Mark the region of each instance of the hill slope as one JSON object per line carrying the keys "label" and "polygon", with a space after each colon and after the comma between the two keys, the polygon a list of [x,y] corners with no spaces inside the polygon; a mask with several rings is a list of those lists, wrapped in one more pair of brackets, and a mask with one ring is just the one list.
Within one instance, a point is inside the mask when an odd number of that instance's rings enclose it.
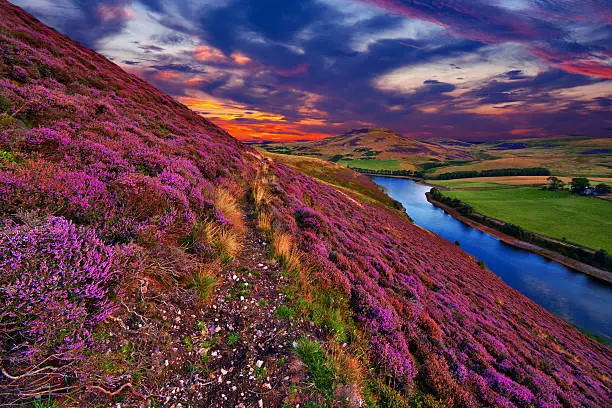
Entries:
{"label": "hill slope", "polygon": [[113,64],[45,26],[21,10],[0,0],[0,303],[0,342],[1,352],[0,404],[21,403],[42,396],[71,407],[121,402],[123,406],[188,404],[206,406],[275,406],[311,403],[385,406],[605,406],[609,398],[612,353],[513,290],[454,245],[410,223],[407,218],[376,203],[360,200],[349,191],[311,178],[234,140],[230,135]]}

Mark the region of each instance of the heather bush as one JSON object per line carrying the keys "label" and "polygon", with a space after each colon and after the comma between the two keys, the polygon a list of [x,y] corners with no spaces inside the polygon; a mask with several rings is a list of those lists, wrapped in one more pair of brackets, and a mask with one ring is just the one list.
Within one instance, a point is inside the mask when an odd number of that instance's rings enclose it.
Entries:
{"label": "heather bush", "polygon": [[132,257],[128,248],[107,246],[97,236],[94,230],[76,226],[65,219],[50,217],[23,224],[7,221],[2,225],[0,233],[0,268],[3,272],[0,278],[0,301],[3,305],[0,317],[2,328],[2,352],[15,366],[32,365],[54,354],[58,360],[69,360],[75,358],[87,347],[93,344],[93,329],[108,317],[116,308],[121,295],[119,284],[128,269],[133,273],[138,271],[137,257]]}

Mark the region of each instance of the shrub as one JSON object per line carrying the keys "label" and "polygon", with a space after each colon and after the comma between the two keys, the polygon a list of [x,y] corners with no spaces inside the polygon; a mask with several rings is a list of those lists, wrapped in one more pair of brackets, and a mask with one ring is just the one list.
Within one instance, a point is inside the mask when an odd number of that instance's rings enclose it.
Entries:
{"label": "shrub", "polygon": [[120,294],[118,284],[128,267],[137,272],[137,267],[126,263],[127,252],[118,247],[107,246],[98,238],[93,230],[76,226],[64,219],[52,217],[33,224],[18,225],[9,221],[1,227],[0,242],[0,270],[4,271],[0,277],[0,300],[3,305],[0,317],[4,334],[2,346],[3,354],[11,357],[13,362],[33,363],[55,353],[65,360],[72,358],[85,347],[93,343],[92,330],[115,310]]}
{"label": "shrub", "polygon": [[308,230],[320,233],[326,231],[326,225],[320,214],[319,214],[311,208],[307,207],[303,207],[296,210],[294,216],[298,227],[304,230]]}

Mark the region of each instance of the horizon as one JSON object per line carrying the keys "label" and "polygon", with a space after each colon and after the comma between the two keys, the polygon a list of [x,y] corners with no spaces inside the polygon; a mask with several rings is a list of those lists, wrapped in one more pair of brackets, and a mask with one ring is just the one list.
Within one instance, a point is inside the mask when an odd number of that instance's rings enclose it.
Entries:
{"label": "horizon", "polygon": [[278,141],[314,140],[364,127],[384,127],[414,139],[443,138],[476,141],[565,136],[612,137],[612,73],[612,6],[598,1],[573,1],[555,4],[526,0],[498,0],[494,2],[443,1],[434,6],[410,0],[308,0],[297,4],[268,0],[255,7],[245,0],[179,2],[150,0],[106,0],[93,3],[79,0],[12,0],[52,27],[100,53],[243,140]]}

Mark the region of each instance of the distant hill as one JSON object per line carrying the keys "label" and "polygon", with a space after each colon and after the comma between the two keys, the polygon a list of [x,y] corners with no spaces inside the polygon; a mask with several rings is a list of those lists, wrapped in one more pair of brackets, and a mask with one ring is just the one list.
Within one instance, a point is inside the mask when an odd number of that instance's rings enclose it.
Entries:
{"label": "distant hill", "polygon": [[315,141],[284,143],[273,143],[263,146],[266,150],[277,153],[317,157],[351,167],[375,170],[405,170],[420,171],[431,177],[448,172],[513,168],[547,167],[555,174],[570,176],[575,175],[600,176],[605,177],[612,175],[612,139],[577,137],[505,140],[482,143],[473,143],[446,138],[419,140],[406,137],[391,130],[379,128],[365,128]]}
{"label": "distant hill", "polygon": [[428,162],[459,162],[476,160],[480,157],[472,152],[470,143],[463,142],[446,139],[440,142],[432,141],[421,141],[406,137],[391,130],[380,128],[363,128],[339,135],[308,142],[277,143],[264,146],[266,150],[278,153],[313,156],[353,167],[368,168],[383,168],[395,170],[418,170],[421,164]]}

